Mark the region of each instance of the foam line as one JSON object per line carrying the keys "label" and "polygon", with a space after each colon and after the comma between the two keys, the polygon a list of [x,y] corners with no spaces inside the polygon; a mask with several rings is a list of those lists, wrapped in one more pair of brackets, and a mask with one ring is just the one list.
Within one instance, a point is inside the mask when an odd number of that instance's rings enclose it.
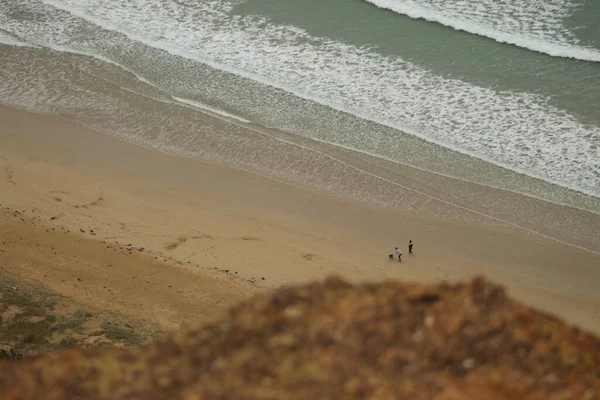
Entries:
{"label": "foam line", "polygon": [[243,118],[219,109],[214,108],[205,104],[195,101],[174,96],[170,96],[177,101],[193,107],[194,108],[209,112],[213,114],[217,114],[224,117],[234,119],[240,122],[245,123],[249,123],[253,122]]}
{"label": "foam line", "polygon": [[10,35],[0,30],[0,43],[3,44],[12,46],[25,47],[37,48],[39,47],[29,43],[28,43]]}
{"label": "foam line", "polygon": [[[369,51],[322,38],[314,38],[298,28],[274,25],[259,17],[231,21],[221,2],[209,1],[184,5],[161,2],[159,7],[169,7],[157,13],[145,8],[159,4],[138,3],[93,1],[83,6],[74,0],[42,0],[47,4],[100,27],[123,35],[130,39],[174,55],[197,61],[213,68],[262,83],[358,117],[405,132],[457,152],[481,159],[507,169],[596,197],[600,194],[600,164],[595,150],[600,131],[598,127],[583,125],[573,116],[550,105],[547,99],[530,93],[499,92],[455,79],[442,78],[400,59],[388,58]],[[199,23],[190,16],[188,11],[202,12],[203,23]],[[341,137],[336,143],[344,144]],[[179,7],[193,7],[188,10]]]}
{"label": "foam line", "polygon": [[[600,196],[600,127],[593,125],[586,125],[573,115],[553,106],[549,99],[535,94],[505,91],[501,92],[457,79],[444,78],[399,58],[385,57],[367,48],[358,48],[325,38],[312,37],[303,30],[290,26],[276,25],[259,16],[238,17],[230,15],[231,3],[223,0],[183,1],[176,2],[153,0],[134,2],[122,0],[42,0],[27,4],[47,17],[32,25],[20,20],[3,21],[15,35],[22,36],[31,42],[50,46],[68,46],[101,57],[106,47],[143,50],[129,42],[134,41],[165,52],[152,52],[152,57],[166,57],[156,64],[168,66],[169,55],[176,55],[286,92],[271,90],[269,94],[286,100],[287,93],[363,119],[407,133],[457,152],[481,159],[507,169],[596,197]],[[394,137],[372,140],[370,132],[328,129],[325,136],[322,132],[292,131],[313,139],[324,138],[329,142],[394,161]],[[287,118],[295,118],[291,109],[268,109],[254,103],[250,111],[235,102],[236,86],[228,89],[232,103],[227,105],[248,115],[260,115],[266,124],[286,131]],[[91,31],[89,23],[106,30],[79,40],[82,29]],[[199,82],[185,82],[191,93],[204,90]],[[171,95],[177,95],[181,91],[160,87]],[[548,0],[558,4],[569,0]],[[553,14],[546,9],[543,15]],[[496,0],[503,4],[510,0]],[[297,113],[308,112],[302,108]],[[487,4],[492,0],[480,0]]]}
{"label": "foam line", "polygon": [[[597,49],[583,47],[567,41],[577,42],[576,38],[562,27],[561,21],[556,19],[564,15],[572,5],[567,1],[555,0],[556,5],[552,7],[540,7],[540,2],[513,2],[509,3],[505,0],[480,0],[461,2],[461,8],[456,9],[444,2],[444,8],[432,0],[416,2],[412,0],[364,0],[380,8],[388,9],[402,15],[415,19],[420,19],[441,24],[459,31],[463,31],[492,39],[498,42],[509,44],[557,57],[563,57],[595,62],[600,62],[600,53]],[[515,28],[514,23],[510,25],[502,18],[516,20],[522,25],[521,32],[513,33]],[[478,13],[473,13],[471,6],[477,9],[477,2],[488,8]],[[523,8],[523,12],[509,15],[507,10],[513,10],[518,7]],[[539,15],[527,13],[529,7],[538,7]],[[540,28],[538,20],[550,19],[550,22]],[[537,33],[545,29],[548,36]],[[535,18],[535,20],[528,21],[524,18]],[[553,28],[555,32],[547,32]]]}

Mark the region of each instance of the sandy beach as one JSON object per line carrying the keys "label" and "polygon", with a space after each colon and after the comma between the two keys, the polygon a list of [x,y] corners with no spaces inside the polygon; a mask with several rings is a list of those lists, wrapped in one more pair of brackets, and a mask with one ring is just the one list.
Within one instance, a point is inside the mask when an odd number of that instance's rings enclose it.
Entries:
{"label": "sandy beach", "polygon": [[[397,213],[333,197],[228,167],[211,165],[136,146],[59,119],[0,106],[0,272],[27,282],[38,284],[93,309],[108,310],[143,318],[169,330],[189,321],[206,321],[225,311],[230,305],[259,292],[336,274],[355,282],[397,279],[412,281],[461,280],[480,274],[506,286],[511,295],[529,305],[557,315],[585,329],[600,332],[600,294],[594,285],[600,281],[600,255],[523,232],[495,229],[470,223],[447,222],[406,213]],[[404,263],[387,260],[396,245],[404,251]],[[415,257],[408,257],[408,239],[415,241]]]}

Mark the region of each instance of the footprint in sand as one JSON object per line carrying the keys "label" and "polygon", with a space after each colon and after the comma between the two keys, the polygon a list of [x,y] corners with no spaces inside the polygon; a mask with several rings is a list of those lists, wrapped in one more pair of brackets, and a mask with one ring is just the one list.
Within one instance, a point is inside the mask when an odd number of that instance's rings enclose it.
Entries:
{"label": "footprint in sand", "polygon": [[13,185],[17,185],[16,181],[14,179],[14,171],[11,166],[8,162],[4,157],[0,157],[5,163],[5,173],[6,179],[9,183]]}
{"label": "footprint in sand", "polygon": [[78,205],[74,205],[74,208],[82,208],[86,209],[92,207],[98,206],[99,205],[105,200],[103,196],[103,192],[101,192],[99,196],[93,201],[89,203]]}
{"label": "footprint in sand", "polygon": [[210,235],[202,233],[204,234],[200,235],[194,236],[191,238],[197,240],[202,239],[214,239],[214,237]]}
{"label": "footprint in sand", "polygon": [[307,260],[311,261],[318,256],[315,254],[310,253],[301,254],[303,255],[301,256]]}
{"label": "footprint in sand", "polygon": [[14,173],[12,169],[8,166],[5,170],[6,170],[6,175],[7,181],[13,185],[17,185],[16,181],[14,179]]}
{"label": "footprint in sand", "polygon": [[259,237],[248,236],[244,236],[239,238],[239,239],[245,241],[259,241],[262,239]]}
{"label": "footprint in sand", "polygon": [[188,239],[187,237],[181,236],[180,238],[179,236],[175,242],[171,242],[166,244],[165,249],[169,250],[173,250],[180,246],[181,244],[185,243]]}

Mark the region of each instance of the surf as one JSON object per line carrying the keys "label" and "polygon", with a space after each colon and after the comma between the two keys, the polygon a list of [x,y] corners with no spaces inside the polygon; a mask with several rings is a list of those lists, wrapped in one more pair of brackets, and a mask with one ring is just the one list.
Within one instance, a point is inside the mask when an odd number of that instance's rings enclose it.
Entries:
{"label": "surf", "polygon": [[14,36],[0,30],[0,44],[2,44],[12,46],[23,47],[38,48],[38,47],[34,45],[20,39]]}
{"label": "surf", "polygon": [[[313,37],[303,30],[290,26],[270,24],[267,19],[256,16],[231,17],[227,3],[206,1],[200,5],[190,2],[185,5],[163,2],[136,3],[91,1],[83,5],[74,1],[42,0],[45,4],[107,31],[120,34],[132,41],[165,52],[164,57],[174,56],[196,61],[210,67],[325,106],[358,118],[376,123],[511,170],[597,197],[600,178],[595,174],[600,168],[593,147],[593,138],[600,136],[598,127],[582,125],[577,118],[551,106],[545,98],[533,94],[516,92],[500,92],[460,80],[440,77],[398,57],[386,57],[367,49],[362,49],[326,38]],[[318,140],[327,135],[327,142],[384,158],[394,156],[394,138],[382,138],[378,141],[367,134],[360,136],[351,131],[343,132],[291,132]],[[52,37],[42,45],[57,48],[52,42],[73,41],[70,46],[80,52],[102,57],[89,40],[77,45],[71,37]],[[257,111],[269,113],[257,103],[252,111],[226,106],[237,114],[247,116],[253,120]],[[268,115],[267,126],[284,127],[287,121]],[[195,92],[191,90],[187,93],[170,93],[176,97],[189,99]],[[63,22],[77,26],[80,21],[66,18]],[[190,81],[190,88],[195,89],[197,84]],[[52,23],[67,16],[59,15]],[[288,112],[303,113],[299,108]]]}
{"label": "surf", "polygon": [[235,120],[244,124],[249,124],[253,122],[242,117],[232,114],[220,109],[215,108],[200,102],[182,98],[174,96],[170,96],[175,100],[180,103],[182,103],[193,108],[198,109],[204,112],[208,112],[210,115],[216,114],[222,117]]}
{"label": "surf", "polygon": [[[556,57],[561,57],[593,62],[600,62],[600,50],[577,45],[577,40],[572,33],[559,25],[561,21],[555,20],[556,16],[552,16],[553,20],[545,25],[545,29],[554,29],[543,34],[537,24],[530,22],[523,22],[520,27],[522,32],[511,32],[511,23],[497,22],[495,28],[490,21],[495,18],[503,18],[502,15],[494,15],[490,18],[483,15],[485,13],[461,16],[461,12],[468,12],[467,7],[463,10],[445,10],[439,6],[427,7],[410,0],[364,0],[380,8],[385,9],[415,19],[419,19],[440,24],[458,31],[462,31],[488,38],[500,43],[508,44]],[[563,10],[559,7],[554,7],[546,13],[554,12],[559,14],[564,13],[565,18],[568,10]],[[528,23],[532,24],[528,31],[522,27]],[[508,15],[504,18],[515,19]],[[545,15],[537,16],[543,19]],[[563,7],[569,7],[566,3]]]}

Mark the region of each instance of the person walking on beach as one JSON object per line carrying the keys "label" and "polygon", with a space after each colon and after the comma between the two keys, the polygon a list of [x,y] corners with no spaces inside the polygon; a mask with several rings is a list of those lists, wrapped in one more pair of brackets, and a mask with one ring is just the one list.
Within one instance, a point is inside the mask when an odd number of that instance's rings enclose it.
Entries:
{"label": "person walking on beach", "polygon": [[396,246],[395,250],[398,257],[398,261],[401,262],[403,261],[401,259],[402,255],[402,251],[397,247]]}
{"label": "person walking on beach", "polygon": [[412,252],[413,247],[413,243],[412,240],[409,240],[408,248],[409,250],[409,255],[414,255],[413,250]]}

